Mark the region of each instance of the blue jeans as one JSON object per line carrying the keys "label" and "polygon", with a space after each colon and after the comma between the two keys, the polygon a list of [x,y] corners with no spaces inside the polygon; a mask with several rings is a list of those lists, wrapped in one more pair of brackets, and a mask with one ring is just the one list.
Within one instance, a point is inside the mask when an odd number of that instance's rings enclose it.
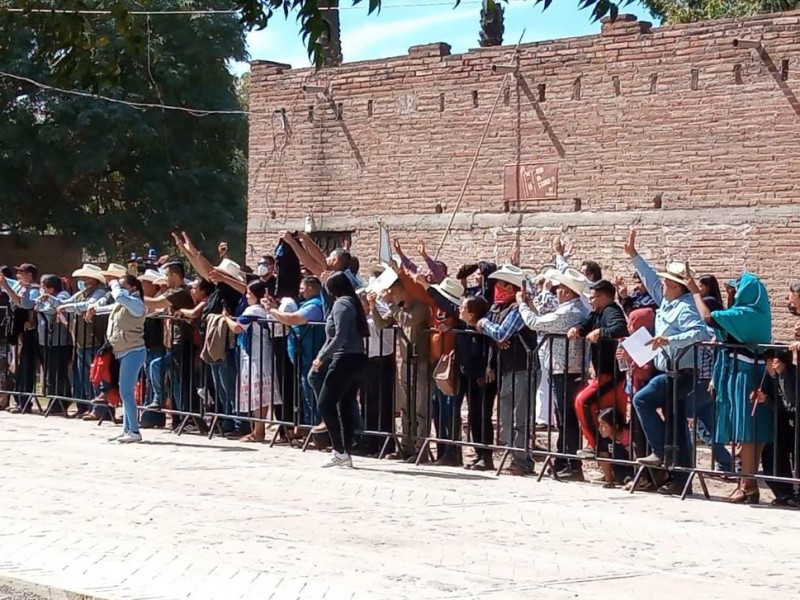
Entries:
{"label": "blue jeans", "polygon": [[713,399],[708,390],[709,380],[700,379],[689,399],[694,409],[695,426],[698,437],[711,448],[715,462],[714,468],[723,471],[732,471],[734,466],[731,455],[725,444],[715,442],[715,407]]}
{"label": "blue jeans", "polygon": [[157,403],[160,407],[164,408],[164,380],[168,371],[170,375],[172,406],[173,411],[179,409],[178,403],[180,399],[180,377],[175,368],[175,363],[171,352],[167,352],[148,362],[148,377],[150,384],[150,393],[147,398],[152,402]]}
{"label": "blue jeans", "polygon": [[[163,357],[165,353],[165,348],[157,348],[155,349],[146,349],[145,371],[147,376],[147,403],[153,402],[156,397],[152,376],[153,370],[153,363]],[[159,376],[159,386],[161,383],[161,379]],[[156,367],[160,369],[160,365]]]}
{"label": "blue jeans", "polygon": [[[91,383],[91,365],[94,358],[99,349],[98,347],[77,347],[75,351],[76,357],[73,369],[73,388],[76,399],[89,400],[94,398],[96,392]],[[86,405],[80,405],[79,404],[79,412],[86,412]]]}
{"label": "blue jeans", "polygon": [[235,415],[236,389],[236,349],[229,349],[226,354],[225,359],[218,363],[210,365],[211,372],[215,390],[215,395],[218,412],[227,415]]}
{"label": "blue jeans", "polygon": [[[660,408],[669,414],[670,437],[677,420],[677,449],[676,466],[692,467],[691,442],[687,419],[687,402],[693,388],[693,375],[689,372],[680,372],[677,378],[678,398],[676,414],[671,414],[673,405],[672,388],[666,374],[659,374],[652,378],[633,398],[633,404],[652,452],[663,459],[665,455],[665,425],[656,410]],[[672,479],[677,483],[685,483],[688,477],[687,473],[672,473]]]}
{"label": "blue jeans", "polygon": [[305,364],[304,360],[298,370],[301,389],[302,413],[301,423],[304,425],[317,425],[321,421],[317,406],[317,394],[309,381],[309,368]]}
{"label": "blue jeans", "polygon": [[139,429],[135,393],[136,384],[140,373],[145,363],[146,352],[143,347],[128,352],[125,355],[118,359],[120,363],[119,384],[119,390],[123,406],[123,432],[139,433]]}
{"label": "blue jeans", "polygon": [[[449,440],[461,440],[461,421],[460,416],[466,382],[462,382],[460,386],[461,390],[455,395],[451,396],[446,395],[436,387],[432,396],[432,415],[438,438]],[[446,449],[455,450],[455,446],[446,445]],[[439,458],[441,458],[443,453],[439,453]]]}

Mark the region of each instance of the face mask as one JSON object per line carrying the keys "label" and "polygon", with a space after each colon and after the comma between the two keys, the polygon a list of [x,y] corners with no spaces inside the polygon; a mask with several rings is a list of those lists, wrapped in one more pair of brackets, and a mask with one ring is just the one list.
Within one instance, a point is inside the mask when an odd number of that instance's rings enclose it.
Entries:
{"label": "face mask", "polygon": [[267,266],[262,264],[257,266],[257,271],[256,271],[258,276],[261,277],[266,276],[269,271],[268,267]]}
{"label": "face mask", "polygon": [[83,281],[78,281],[77,283],[77,287],[79,291],[83,292],[84,291],[86,287],[86,283]]}

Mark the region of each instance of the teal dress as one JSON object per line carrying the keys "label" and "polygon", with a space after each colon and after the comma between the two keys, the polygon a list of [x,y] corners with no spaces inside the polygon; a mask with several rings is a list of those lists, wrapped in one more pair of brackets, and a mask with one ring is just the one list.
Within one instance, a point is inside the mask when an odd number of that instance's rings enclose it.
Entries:
{"label": "teal dress", "polygon": [[[716,392],[716,442],[725,444],[732,443],[771,443],[773,439],[773,417],[772,408],[764,403],[758,405],[754,414],[751,394],[761,387],[764,375],[763,351],[754,347],[750,351],[723,350],[718,352],[713,371],[713,381]],[[771,310],[765,285],[752,273],[745,273],[739,278],[734,303],[729,309],[715,311],[711,313],[716,334],[720,341],[733,344],[750,345],[771,344]]]}

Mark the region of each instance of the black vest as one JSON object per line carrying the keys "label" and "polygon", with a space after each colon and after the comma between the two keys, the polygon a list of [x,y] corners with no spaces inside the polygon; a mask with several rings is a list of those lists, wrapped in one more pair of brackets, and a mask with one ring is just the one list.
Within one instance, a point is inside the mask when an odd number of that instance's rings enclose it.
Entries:
{"label": "black vest", "polygon": [[[510,338],[508,347],[503,349],[496,342],[494,345],[495,355],[497,359],[497,368],[499,373],[505,373],[525,371],[529,368],[533,370],[538,370],[539,366],[537,347],[537,334],[525,325],[521,330]],[[517,304],[513,302],[500,305],[496,304],[492,305],[487,316],[493,323],[502,324],[511,311],[517,308]]]}

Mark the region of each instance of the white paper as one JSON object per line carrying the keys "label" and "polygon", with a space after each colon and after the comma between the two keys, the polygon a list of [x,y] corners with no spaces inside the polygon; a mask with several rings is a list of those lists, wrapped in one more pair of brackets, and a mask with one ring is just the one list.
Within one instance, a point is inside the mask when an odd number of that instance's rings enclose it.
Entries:
{"label": "white paper", "polygon": [[379,262],[386,266],[390,265],[392,261],[392,256],[389,232],[385,226],[381,224],[380,226],[379,241]]}
{"label": "white paper", "polygon": [[652,361],[658,355],[659,351],[648,344],[653,338],[645,327],[641,327],[632,334],[621,343],[622,348],[627,352],[630,357],[639,367],[643,367]]}

